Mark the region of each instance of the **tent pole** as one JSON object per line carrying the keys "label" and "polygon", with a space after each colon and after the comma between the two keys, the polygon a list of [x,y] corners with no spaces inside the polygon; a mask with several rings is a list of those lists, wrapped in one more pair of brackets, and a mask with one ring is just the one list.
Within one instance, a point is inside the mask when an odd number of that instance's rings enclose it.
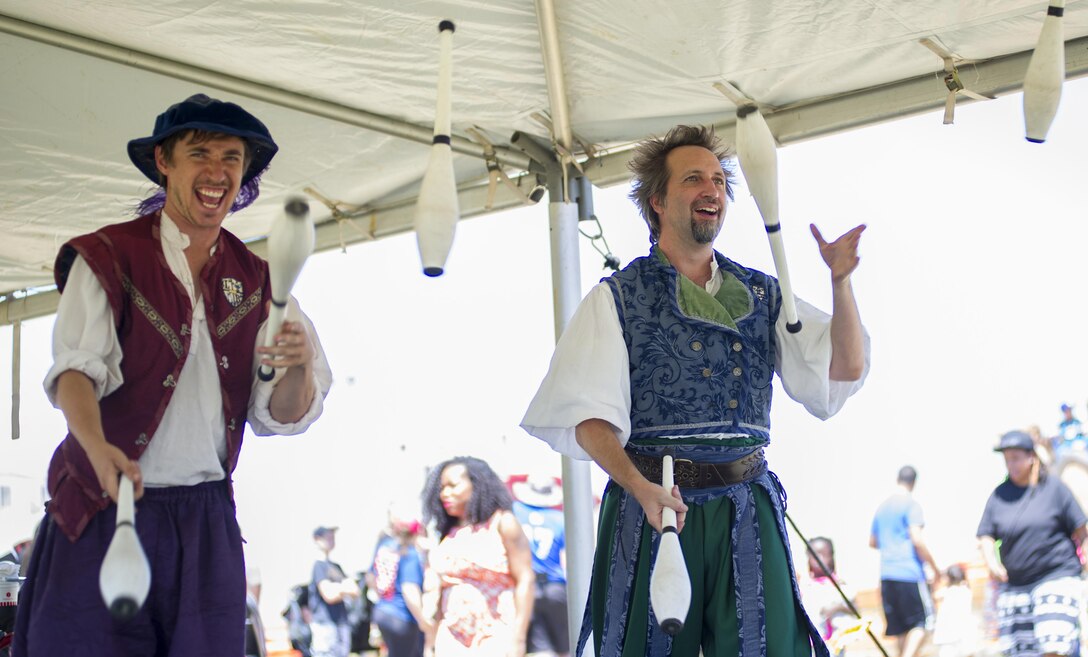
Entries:
{"label": "tent pole", "polygon": [[[571,648],[575,648],[590,582],[594,541],[592,514],[593,510],[589,463],[562,456],[567,567],[567,609]],[[578,240],[579,204],[568,202],[566,163],[555,153],[549,153],[553,163],[548,168],[549,207],[556,339],[562,334],[582,297],[581,293]],[[573,139],[554,0],[536,0],[535,4],[547,85],[552,125],[552,137],[566,152],[571,152]]]}
{"label": "tent pole", "polygon": [[559,42],[558,27],[553,0],[536,0],[536,10],[540,32],[541,47],[544,64],[554,136],[557,142],[570,152],[572,147],[573,135],[570,120],[569,105],[566,93],[566,87]]}
{"label": "tent pole", "polygon": [[[593,533],[593,495],[591,486],[589,462],[576,460],[563,455],[562,464],[567,580],[567,611],[572,650],[577,638],[588,593],[595,540]],[[578,207],[576,203],[563,202],[562,177],[553,171],[549,178],[549,198],[558,200],[549,203],[549,216],[555,332],[557,342],[581,300],[578,216]]]}
{"label": "tent pole", "polygon": [[13,336],[12,353],[12,390],[11,413],[11,437],[14,441],[20,437],[20,401],[21,379],[20,375],[21,367],[21,327],[22,321],[18,320],[12,323]]}

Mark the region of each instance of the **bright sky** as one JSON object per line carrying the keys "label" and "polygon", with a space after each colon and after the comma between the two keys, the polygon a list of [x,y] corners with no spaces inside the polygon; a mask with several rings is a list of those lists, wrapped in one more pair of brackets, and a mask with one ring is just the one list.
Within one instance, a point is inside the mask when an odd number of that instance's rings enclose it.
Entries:
{"label": "bright sky", "polygon": [[[866,385],[836,418],[820,423],[778,389],[769,459],[789,493],[789,512],[802,531],[834,539],[840,573],[857,589],[877,586],[878,557],[867,545],[871,513],[893,487],[898,467],[912,463],[920,473],[915,494],[925,509],[928,540],[939,564],[975,559],[974,532],[986,498],[1005,473],[1000,456],[989,451],[1001,432],[1033,423],[1053,434],[1065,400],[1085,418],[1088,304],[1084,287],[1088,240],[1088,187],[1084,161],[1088,134],[1088,80],[1069,82],[1047,144],[1024,141],[1019,95],[958,107],[955,126],[942,126],[939,112],[785,147],[779,151],[781,214],[795,292],[830,311],[829,278],[807,228],[814,221],[828,238],[866,222],[854,284],[864,322],[872,337],[872,368]],[[318,523],[342,526],[335,556],[349,572],[365,568],[390,501],[415,502],[427,467],[457,453],[485,457],[501,475],[531,471],[559,472],[559,458],[517,426],[546,369],[554,341],[547,206],[541,205],[462,222],[443,278],[427,280],[421,273],[413,234],[312,257],[294,291],[317,326],[337,377],[322,419],[304,436],[266,438],[249,435],[235,477],[240,521],[251,564],[259,568],[264,585],[262,611],[267,623],[276,620],[290,585],[307,581],[315,554],[310,533]],[[45,401],[39,385],[50,364],[51,317],[25,323],[22,334],[22,439],[0,441],[0,476],[43,480],[49,456],[64,433],[63,417]],[[715,247],[742,264],[773,272],[762,223],[742,182]],[[648,250],[647,230],[622,186],[596,191],[596,211],[613,252],[625,263]],[[10,409],[11,327],[0,328],[0,408]],[[581,240],[583,291],[600,279],[602,258]],[[0,522],[0,542],[30,534],[33,519]]]}

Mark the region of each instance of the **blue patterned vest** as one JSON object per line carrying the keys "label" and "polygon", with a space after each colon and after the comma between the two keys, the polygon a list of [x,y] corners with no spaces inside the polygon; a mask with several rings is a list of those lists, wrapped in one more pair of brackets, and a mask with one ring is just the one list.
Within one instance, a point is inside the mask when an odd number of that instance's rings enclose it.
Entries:
{"label": "blue patterned vest", "polygon": [[631,386],[632,444],[647,439],[741,433],[766,443],[768,439],[775,352],[775,323],[782,303],[776,278],[741,266],[714,252],[723,276],[722,288],[715,297],[679,274],[655,245],[648,256],[637,258],[621,271],[604,280],[611,287],[629,357]]}

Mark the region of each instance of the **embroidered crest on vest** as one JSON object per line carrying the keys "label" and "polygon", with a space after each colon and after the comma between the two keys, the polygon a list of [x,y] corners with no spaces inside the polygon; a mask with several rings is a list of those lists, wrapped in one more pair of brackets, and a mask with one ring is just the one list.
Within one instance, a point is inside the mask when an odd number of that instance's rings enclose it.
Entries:
{"label": "embroidered crest on vest", "polygon": [[243,297],[243,288],[241,282],[233,278],[223,278],[221,282],[223,294],[231,305],[236,308],[242,303]]}
{"label": "embroidered crest on vest", "polygon": [[217,337],[222,338],[228,333],[250,312],[261,304],[263,293],[262,288],[257,288],[257,290],[252,294],[240,305],[220,324],[216,328]]}
{"label": "embroidered crest on vest", "polygon": [[175,333],[173,329],[162,316],[138,290],[126,274],[122,276],[122,287],[130,297],[134,305],[168,343],[176,357],[180,358],[183,353],[182,343]]}

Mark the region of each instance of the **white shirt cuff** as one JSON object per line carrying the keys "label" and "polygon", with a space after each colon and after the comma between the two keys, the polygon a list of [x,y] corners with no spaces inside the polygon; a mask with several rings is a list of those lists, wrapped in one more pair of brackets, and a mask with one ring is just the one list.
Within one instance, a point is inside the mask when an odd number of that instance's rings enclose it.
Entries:
{"label": "white shirt cuff", "polygon": [[73,350],[63,352],[57,355],[43,382],[47,398],[56,408],[56,393],[57,381],[64,372],[71,370],[79,371],[90,379],[93,384],[96,399],[100,400],[117,389],[121,384],[121,380],[117,378],[111,378],[108,367],[99,355],[86,351]]}
{"label": "white shirt cuff", "polygon": [[280,376],[269,382],[259,382],[253,392],[248,420],[255,435],[297,435],[305,432],[314,421],[322,414],[324,395],[328,388],[323,388],[316,371],[312,383],[315,392],[309,408],[302,418],[292,423],[280,423],[272,417],[269,408],[271,397]]}
{"label": "white shirt cuff", "polygon": [[870,365],[870,337],[863,327],[865,364],[861,377],[855,381],[831,381],[829,373],[832,354],[831,335],[831,316],[798,298],[797,303],[798,315],[803,327],[799,333],[789,333],[785,328],[785,314],[781,313],[775,328],[779,355],[778,371],[785,391],[789,397],[802,404],[810,414],[822,420],[832,417],[843,407],[847,399],[861,388],[867,376]]}

